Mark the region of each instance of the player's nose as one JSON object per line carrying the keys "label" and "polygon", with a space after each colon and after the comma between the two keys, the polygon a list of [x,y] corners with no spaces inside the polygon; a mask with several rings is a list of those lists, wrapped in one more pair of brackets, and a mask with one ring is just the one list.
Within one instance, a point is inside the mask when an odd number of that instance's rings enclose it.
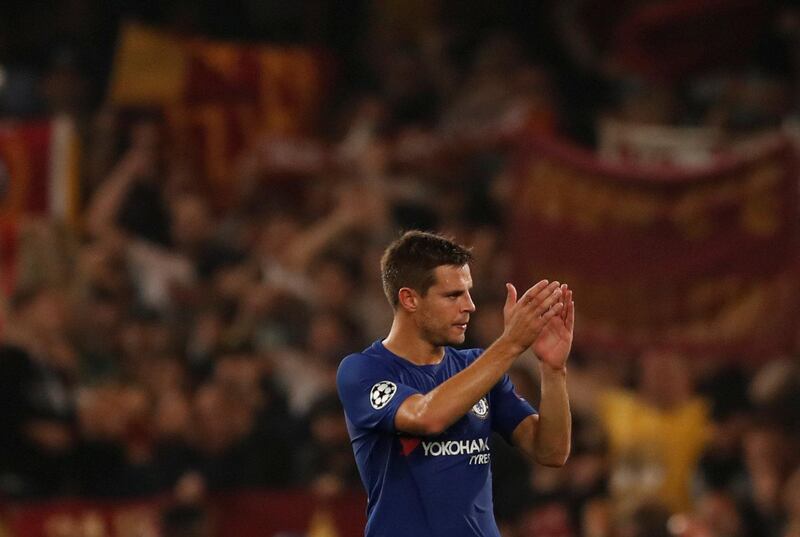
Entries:
{"label": "player's nose", "polygon": [[469,293],[464,294],[465,299],[462,307],[462,311],[471,313],[475,311],[476,307]]}

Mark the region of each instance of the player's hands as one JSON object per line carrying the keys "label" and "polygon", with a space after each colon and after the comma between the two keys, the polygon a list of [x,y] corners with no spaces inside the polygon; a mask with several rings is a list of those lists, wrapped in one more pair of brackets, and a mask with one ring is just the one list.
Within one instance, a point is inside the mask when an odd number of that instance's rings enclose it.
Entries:
{"label": "player's hands", "polygon": [[507,297],[503,312],[505,328],[502,337],[509,343],[515,346],[520,353],[531,346],[551,319],[559,317],[565,305],[562,299],[562,290],[559,282],[550,282],[542,280],[530,288],[518,299],[516,288],[510,283],[506,284],[507,290]]}
{"label": "player's hands", "polygon": [[575,311],[572,290],[565,284],[560,287],[561,292],[560,299],[561,308],[558,315],[551,316],[534,341],[532,347],[534,353],[543,364],[555,370],[561,370],[565,367],[572,343],[574,330]]}

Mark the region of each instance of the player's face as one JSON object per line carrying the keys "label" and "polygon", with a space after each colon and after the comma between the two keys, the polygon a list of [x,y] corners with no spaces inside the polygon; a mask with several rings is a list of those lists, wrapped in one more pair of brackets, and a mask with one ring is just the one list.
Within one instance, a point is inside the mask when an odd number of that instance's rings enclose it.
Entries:
{"label": "player's face", "polygon": [[460,344],[464,342],[467,325],[471,314],[476,309],[470,294],[472,282],[469,266],[465,265],[461,267],[451,266],[439,266],[434,270],[435,282],[428,290],[425,296],[420,298],[417,319],[424,338],[431,343],[437,346]]}

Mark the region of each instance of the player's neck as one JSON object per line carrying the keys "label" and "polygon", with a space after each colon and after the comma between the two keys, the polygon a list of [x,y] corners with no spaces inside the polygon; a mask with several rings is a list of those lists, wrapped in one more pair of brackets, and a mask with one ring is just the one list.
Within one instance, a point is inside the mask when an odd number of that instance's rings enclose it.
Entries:
{"label": "player's neck", "polygon": [[417,365],[427,365],[438,364],[442,359],[444,355],[444,349],[442,346],[434,345],[422,338],[417,332],[416,327],[412,326],[407,326],[399,316],[395,316],[389,335],[382,342],[384,347],[396,355],[401,357]]}

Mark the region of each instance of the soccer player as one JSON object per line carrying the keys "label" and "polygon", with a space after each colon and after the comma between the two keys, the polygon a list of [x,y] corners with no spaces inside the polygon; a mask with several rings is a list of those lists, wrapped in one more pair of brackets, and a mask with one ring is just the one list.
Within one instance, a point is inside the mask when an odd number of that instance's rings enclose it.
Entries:
{"label": "soccer player", "polygon": [[[494,430],[537,462],[550,466],[563,466],[569,453],[571,421],[566,385],[566,363],[573,337],[574,307],[571,290],[557,282],[540,281],[517,299],[517,289],[507,283],[504,332],[487,350],[456,350],[449,346],[464,343],[469,317],[476,310],[471,298],[470,251],[438,235],[411,230],[388,247],[381,261],[383,287],[395,314],[389,335],[361,352],[347,356],[338,367],[337,385],[359,471],[368,495],[366,537],[436,537],[499,536],[492,505],[489,438]],[[539,414],[516,393],[506,373],[515,359],[530,347],[539,360],[541,372],[541,398]]]}

